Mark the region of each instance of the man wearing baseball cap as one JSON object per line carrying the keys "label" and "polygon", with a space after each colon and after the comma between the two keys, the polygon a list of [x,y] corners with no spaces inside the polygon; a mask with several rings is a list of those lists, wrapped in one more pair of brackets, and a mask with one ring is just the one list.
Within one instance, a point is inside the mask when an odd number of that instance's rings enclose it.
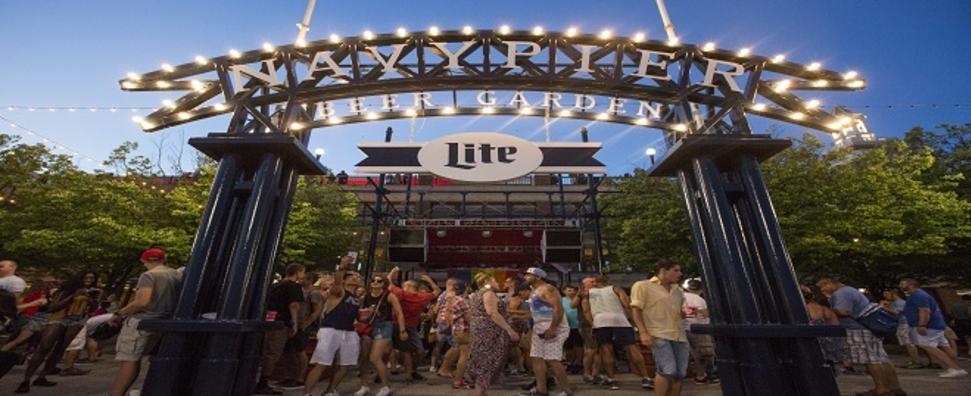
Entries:
{"label": "man wearing baseball cap", "polygon": [[531,267],[526,272],[525,281],[533,288],[528,301],[533,322],[533,328],[529,355],[532,360],[532,367],[536,380],[536,387],[526,394],[531,395],[548,395],[547,372],[551,371],[555,377],[560,388],[560,394],[572,394],[569,385],[565,369],[561,363],[564,354],[563,345],[569,335],[570,329],[566,320],[559,291],[546,281],[547,275],[545,271],[536,267]]}
{"label": "man wearing baseball cap", "polygon": [[144,251],[141,255],[140,260],[147,270],[140,275],[136,287],[136,293],[133,301],[117,312],[115,317],[110,320],[114,323],[123,323],[116,344],[116,359],[123,362],[117,374],[110,395],[115,396],[127,395],[128,389],[139,375],[141,359],[145,353],[152,350],[159,340],[159,334],[138,329],[138,323],[144,319],[159,319],[171,317],[176,307],[181,289],[181,273],[166,265],[166,255],[162,249],[154,248]]}

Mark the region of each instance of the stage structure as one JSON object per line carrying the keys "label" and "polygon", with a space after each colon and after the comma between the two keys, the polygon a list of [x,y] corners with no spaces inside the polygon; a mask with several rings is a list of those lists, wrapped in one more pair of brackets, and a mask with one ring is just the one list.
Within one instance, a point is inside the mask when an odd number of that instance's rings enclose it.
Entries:
{"label": "stage structure", "polygon": [[[164,338],[143,386],[144,395],[249,395],[255,385],[262,333],[270,323],[262,320],[264,301],[298,176],[320,174],[324,169],[305,148],[311,129],[400,118],[467,115],[516,115],[609,122],[663,130],[670,148],[650,173],[680,179],[711,308],[712,324],[701,328],[715,337],[722,388],[729,395],[838,395],[831,369],[825,365],[815,337],[840,335],[839,327],[809,326],[796,279],[758,163],[788,147],[790,142],[752,133],[746,117],[755,115],[832,133],[844,131],[860,118],[857,114],[825,112],[819,101],[796,97],[796,91],[853,91],[866,86],[855,72],[838,73],[816,63],[791,63],[782,55],[763,57],[749,49],[727,50],[710,43],[699,45],[648,39],[642,32],[625,38],[606,31],[588,35],[573,27],[560,34],[537,27],[530,30],[476,30],[469,26],[456,30],[398,31],[343,38],[336,35],[295,46],[264,45],[259,49],[212,58],[196,57],[194,61],[142,74],[130,74],[119,83],[125,91],[172,91],[182,94],[138,122],[146,132],[225,114],[232,114],[227,131],[189,140],[192,145],[220,162],[192,251],[177,312],[172,320],[143,321],[142,328],[163,331]],[[472,145],[472,156],[454,162],[458,168],[493,159],[514,160],[509,143],[462,141]],[[407,172],[437,172],[433,165]],[[217,312],[217,320],[202,319],[206,312]],[[542,172],[537,166],[516,171]],[[383,177],[374,186],[383,192]],[[584,168],[579,173],[601,170]]]}

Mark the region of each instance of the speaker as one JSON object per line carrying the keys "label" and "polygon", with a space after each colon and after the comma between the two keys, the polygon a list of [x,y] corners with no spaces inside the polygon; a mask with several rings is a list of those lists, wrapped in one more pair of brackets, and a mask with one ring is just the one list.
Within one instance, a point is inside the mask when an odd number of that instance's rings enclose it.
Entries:
{"label": "speaker", "polygon": [[388,260],[394,263],[422,263],[426,261],[426,252],[425,229],[399,228],[393,228],[389,230],[388,251]]}
{"label": "speaker", "polygon": [[580,263],[582,259],[582,239],[580,230],[569,229],[563,230],[545,230],[544,239],[544,258],[547,263],[568,264],[573,264]]}

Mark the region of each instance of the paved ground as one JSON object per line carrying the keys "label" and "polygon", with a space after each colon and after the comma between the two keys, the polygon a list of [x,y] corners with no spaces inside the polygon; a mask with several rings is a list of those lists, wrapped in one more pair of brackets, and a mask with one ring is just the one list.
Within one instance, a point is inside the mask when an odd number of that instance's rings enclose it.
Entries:
{"label": "paved ground", "polygon": [[[57,386],[50,388],[33,387],[31,395],[46,396],[103,395],[111,384],[117,365],[111,360],[94,364],[82,365],[78,367],[92,370],[91,374],[81,377],[66,377],[50,376],[51,380],[58,382]],[[899,369],[898,374],[905,390],[912,396],[949,396],[968,395],[971,388],[971,376],[960,379],[941,379],[936,376],[937,370],[907,370]],[[395,378],[398,384],[395,388],[397,395],[437,396],[442,395],[455,396],[471,393],[467,391],[453,391],[445,380],[436,378],[427,380],[423,383],[407,385],[403,384],[400,376]],[[605,394],[620,396],[651,394],[640,389],[638,380],[630,376],[620,376],[620,381],[623,389],[619,391],[610,391],[603,388],[590,385],[576,385],[574,389],[577,395],[595,395],[599,392]],[[839,376],[838,381],[842,394],[850,395],[870,389],[872,384],[867,376]],[[0,395],[12,393],[24,374],[24,366],[17,366],[0,381]],[[685,386],[684,396],[709,396],[722,395],[718,385],[696,385],[692,383]],[[510,379],[508,383],[491,391],[491,395],[516,395],[519,391],[518,385],[526,383],[528,379]],[[360,386],[356,378],[347,379],[339,391],[343,395],[350,395]],[[971,361],[963,360],[962,365],[971,372]],[[891,355],[899,365],[902,361],[900,354]],[[571,382],[576,384],[580,382],[578,376],[571,376]],[[286,396],[299,396],[300,392],[287,392]],[[138,392],[132,392],[133,396]]]}

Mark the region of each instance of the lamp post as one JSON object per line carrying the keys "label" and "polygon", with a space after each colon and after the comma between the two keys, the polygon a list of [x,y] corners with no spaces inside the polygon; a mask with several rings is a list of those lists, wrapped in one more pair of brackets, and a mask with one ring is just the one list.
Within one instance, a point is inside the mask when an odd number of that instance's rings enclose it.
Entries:
{"label": "lamp post", "polygon": [[314,150],[314,152],[315,156],[318,161],[320,160],[323,155],[324,157],[325,151],[323,148],[318,148]]}
{"label": "lamp post", "polygon": [[652,147],[648,147],[645,152],[646,154],[650,159],[651,165],[654,166],[655,162],[656,149]]}

